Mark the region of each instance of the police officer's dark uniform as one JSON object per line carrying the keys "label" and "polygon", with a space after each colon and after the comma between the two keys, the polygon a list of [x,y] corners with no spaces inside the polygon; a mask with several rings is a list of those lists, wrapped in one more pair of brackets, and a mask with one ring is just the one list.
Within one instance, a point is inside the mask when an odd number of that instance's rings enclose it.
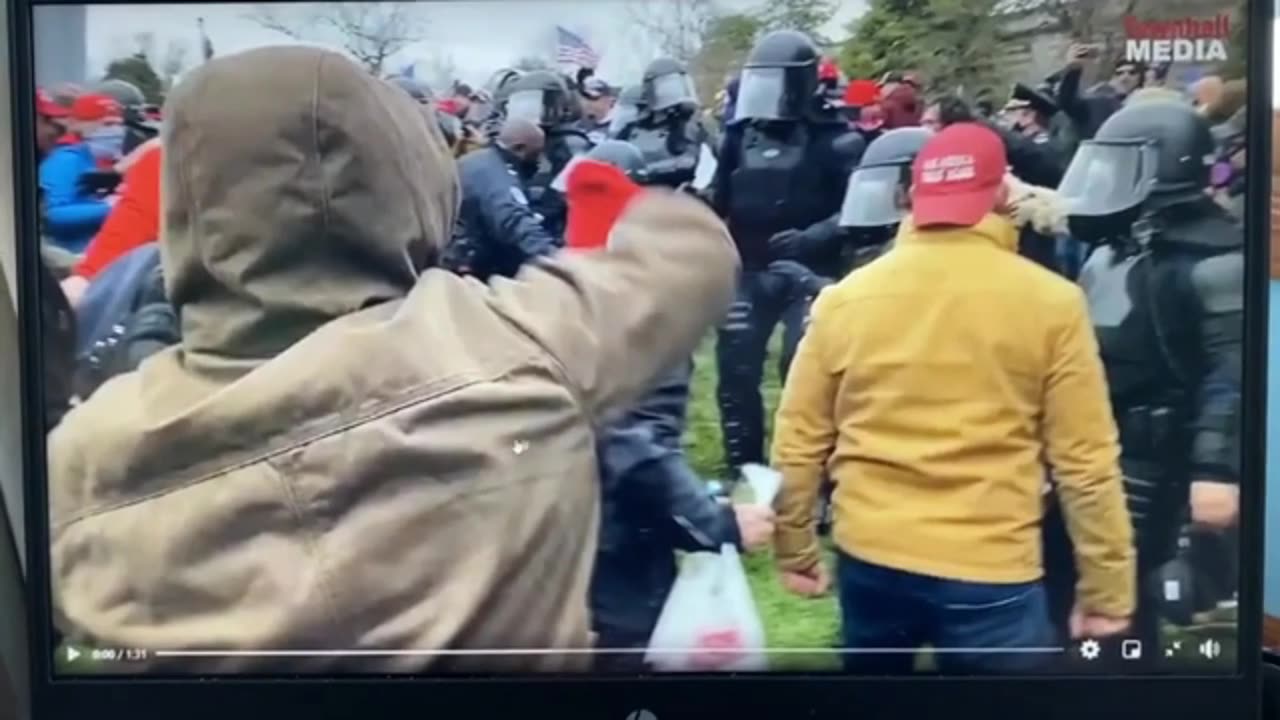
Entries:
{"label": "police officer's dark uniform", "polygon": [[[1052,118],[1060,112],[1054,101],[1031,87],[1022,83],[1014,83],[1004,111],[1030,111],[1035,118],[1030,122],[1015,122],[1011,129],[1031,144],[1031,152],[1041,159],[1036,164],[1047,169],[1030,173],[1031,177],[1019,176],[1023,181],[1042,186],[1054,187],[1060,179],[1066,158],[1051,132]],[[1058,238],[1040,233],[1029,227],[1020,231],[1019,250],[1022,255],[1073,279],[1078,272],[1079,261],[1060,244]]]}
{"label": "police officer's dark uniform", "polygon": [[835,215],[803,230],[781,232],[769,240],[775,257],[800,261],[826,279],[836,280],[882,253],[890,244],[906,211],[900,195],[909,192],[912,161],[933,132],[923,127],[906,127],[887,131],[868,145],[857,168],[850,174],[842,207]]}
{"label": "police officer's dark uniform", "polygon": [[633,143],[645,156],[648,176],[652,184],[675,188],[694,179],[703,144],[708,141],[708,134],[701,121],[700,108],[692,82],[682,64],[670,58],[659,58],[649,64],[644,73],[642,87],[644,111],[633,123],[623,129],[616,138]]}
{"label": "police officer's dark uniform", "polygon": [[571,89],[566,78],[552,71],[535,71],[523,75],[512,83],[504,104],[507,119],[519,118],[538,123],[547,135],[543,160],[538,171],[527,184],[531,207],[542,216],[544,225],[551,234],[558,237],[563,236],[567,209],[562,195],[550,189],[551,183],[573,157],[586,154],[594,145],[577,124],[581,117],[575,91]]}
{"label": "police officer's dark uniform", "polygon": [[764,418],[760,389],[768,340],[779,321],[785,326],[780,374],[784,376],[801,334],[808,297],[798,297],[793,277],[770,271],[769,238],[783,230],[805,228],[835,214],[843,201],[845,184],[863,146],[860,141],[841,141],[851,133],[843,119],[822,100],[818,78],[819,52],[810,37],[796,31],[777,31],[764,36],[750,52],[743,69],[733,116],[724,135],[711,195],[712,205],[726,220],[742,260],[742,272],[735,302],[720,330],[717,345],[718,395],[727,461],[732,468],[763,460]]}
{"label": "police officer's dark uniform", "polygon": [[[1206,120],[1182,103],[1154,102],[1124,107],[1101,124],[1094,141],[1082,143],[1058,191],[1071,209],[1071,233],[1098,245],[1080,273],[1105,368],[1122,449],[1121,462],[1135,532],[1140,592],[1130,637],[1141,639],[1145,647],[1158,648],[1161,605],[1178,602],[1186,589],[1166,584],[1161,572],[1175,556],[1179,533],[1188,515],[1188,490],[1191,482],[1237,483],[1239,475],[1243,289],[1243,229],[1205,194],[1214,144]],[[1064,537],[1046,522],[1046,584],[1057,589],[1057,620],[1065,623],[1066,598],[1075,579],[1061,567],[1070,556]]]}
{"label": "police officer's dark uniform", "polygon": [[467,154],[457,161],[462,196],[452,241],[446,249],[442,263],[448,270],[485,279],[495,275],[512,277],[524,263],[535,257],[552,253],[560,246],[559,239],[548,232],[531,204],[524,185],[537,169],[537,164],[525,164],[499,142]]}

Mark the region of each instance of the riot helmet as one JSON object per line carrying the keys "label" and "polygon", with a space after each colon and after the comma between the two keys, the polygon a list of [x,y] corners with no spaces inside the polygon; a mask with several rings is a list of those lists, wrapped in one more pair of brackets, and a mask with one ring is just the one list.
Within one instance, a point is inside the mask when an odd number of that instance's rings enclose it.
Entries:
{"label": "riot helmet", "polygon": [[694,85],[683,64],[671,58],[660,58],[650,63],[643,74],[643,85],[644,103],[649,111],[656,113],[677,109],[695,110],[699,105]]}
{"label": "riot helmet", "polygon": [[505,117],[526,120],[537,123],[547,128],[573,121],[574,113],[572,94],[567,79],[555,72],[539,70],[524,74],[506,86],[509,91],[504,101]]}
{"label": "riot helmet", "polygon": [[401,75],[389,77],[387,81],[398,87],[407,93],[411,98],[420,103],[424,104],[433,100],[434,96],[429,86],[413,78]]}
{"label": "riot helmet", "polygon": [[884,228],[898,225],[907,211],[899,199],[909,188],[913,160],[933,133],[924,127],[906,127],[887,131],[871,142],[862,156],[860,164],[850,175],[838,224],[845,228]]}
{"label": "riot helmet", "polygon": [[732,121],[753,120],[799,120],[811,109],[818,91],[818,73],[819,51],[812,39],[803,33],[791,30],[782,30],[767,34],[756,44],[746,59],[741,74]]}
{"label": "riot helmet", "polygon": [[146,103],[146,97],[137,86],[127,81],[115,78],[109,78],[99,83],[93,88],[93,92],[105,95],[116,101],[123,109],[139,111]]}
{"label": "riot helmet", "polygon": [[1189,106],[1179,102],[1154,101],[1124,107],[1109,117],[1091,140],[1081,143],[1058,188],[1058,194],[1066,201],[1069,217],[1100,218],[1126,215],[1135,219],[1140,208],[1153,210],[1203,199],[1205,189],[1209,186],[1211,169],[1216,159],[1216,148],[1209,123]]}
{"label": "riot helmet", "polygon": [[644,108],[644,85],[638,85],[625,88],[620,92],[611,114],[608,135],[614,138],[618,137],[626,127],[638,119]]}
{"label": "riot helmet", "polygon": [[566,192],[568,177],[577,164],[585,160],[595,161],[612,166],[620,170],[633,180],[638,180],[642,176],[645,166],[644,157],[640,150],[629,142],[618,140],[605,140],[586,154],[577,156],[571,159],[551,183],[550,188],[561,193]]}

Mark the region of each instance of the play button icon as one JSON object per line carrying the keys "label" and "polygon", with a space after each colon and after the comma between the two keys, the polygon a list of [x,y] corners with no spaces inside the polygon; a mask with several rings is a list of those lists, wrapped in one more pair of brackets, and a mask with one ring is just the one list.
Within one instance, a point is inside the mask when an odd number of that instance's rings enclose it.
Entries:
{"label": "play button icon", "polygon": [[80,657],[82,653],[79,650],[72,646],[67,646],[66,651],[66,658],[68,662],[74,661]]}

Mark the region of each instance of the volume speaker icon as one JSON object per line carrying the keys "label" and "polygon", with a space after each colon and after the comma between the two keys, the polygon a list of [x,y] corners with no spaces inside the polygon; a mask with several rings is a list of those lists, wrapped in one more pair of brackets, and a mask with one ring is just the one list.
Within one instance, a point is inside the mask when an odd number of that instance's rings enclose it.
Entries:
{"label": "volume speaker icon", "polygon": [[1210,639],[1203,642],[1199,645],[1199,652],[1206,658],[1211,660],[1220,657],[1222,650],[1221,643],[1215,640]]}

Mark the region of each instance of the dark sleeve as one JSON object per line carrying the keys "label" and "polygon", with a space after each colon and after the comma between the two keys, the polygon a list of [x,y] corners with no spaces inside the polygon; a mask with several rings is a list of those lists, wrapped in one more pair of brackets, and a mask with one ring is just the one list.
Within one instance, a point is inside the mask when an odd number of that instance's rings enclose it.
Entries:
{"label": "dark sleeve", "polygon": [[552,253],[558,248],[554,238],[547,230],[529,204],[528,197],[515,181],[504,173],[490,173],[478,209],[488,231],[487,235],[495,242],[520,251],[527,259]]}
{"label": "dark sleeve", "polygon": [[794,257],[805,260],[829,257],[832,252],[838,252],[841,241],[841,236],[839,222],[840,212],[837,213],[800,231],[795,239],[794,252]]}
{"label": "dark sleeve", "polygon": [[672,450],[680,450],[684,431],[690,383],[693,369],[692,360],[688,360],[675,370],[663,377],[651,392],[626,414],[629,421],[647,427],[658,444]]}
{"label": "dark sleeve", "polygon": [[717,155],[718,162],[711,189],[711,207],[722,218],[727,217],[730,204],[732,191],[730,179],[738,164],[739,144],[738,140],[741,136],[740,126],[730,126],[723,135],[719,151]]}
{"label": "dark sleeve", "polygon": [[1057,95],[1057,103],[1061,111],[1070,118],[1082,134],[1089,124],[1089,110],[1081,95],[1080,88],[1084,68],[1077,66],[1072,66],[1065,69],[1058,84]]}
{"label": "dark sleeve", "polygon": [[1009,164],[1015,176],[1027,183],[1041,187],[1056,188],[1060,182],[1065,169],[1062,165],[1060,155],[1052,143],[1037,143],[1021,135],[993,123],[987,124],[1000,135],[1005,145]]}
{"label": "dark sleeve", "polygon": [[1203,366],[1203,373],[1196,391],[1192,446],[1192,478],[1231,482],[1239,481],[1242,371],[1243,305],[1243,253],[1234,251],[1199,261],[1191,270],[1191,282],[1199,307],[1199,334]]}
{"label": "dark sleeve", "polygon": [[700,144],[689,144],[681,155],[668,158],[647,164],[644,170],[650,181],[665,184],[677,184],[689,181],[694,178],[700,151]]}
{"label": "dark sleeve", "polygon": [[661,446],[648,426],[623,420],[603,430],[600,451],[603,470],[606,474],[606,492],[614,492],[628,514],[644,514],[649,524],[662,528],[675,548],[688,551],[717,550],[726,542],[741,546],[734,510],[710,497],[703,482],[689,466],[684,453]]}

